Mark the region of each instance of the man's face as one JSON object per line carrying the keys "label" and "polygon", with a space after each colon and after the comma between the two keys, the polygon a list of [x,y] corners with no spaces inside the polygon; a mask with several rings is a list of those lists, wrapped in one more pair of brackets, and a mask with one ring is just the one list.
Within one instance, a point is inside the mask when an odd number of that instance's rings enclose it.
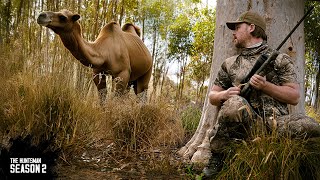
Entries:
{"label": "man's face", "polygon": [[250,40],[251,36],[250,32],[252,32],[252,26],[254,26],[255,25],[250,25],[246,23],[240,23],[235,25],[235,30],[233,30],[233,36],[234,40],[233,41],[236,47],[239,48],[243,48],[247,47],[248,44]]}

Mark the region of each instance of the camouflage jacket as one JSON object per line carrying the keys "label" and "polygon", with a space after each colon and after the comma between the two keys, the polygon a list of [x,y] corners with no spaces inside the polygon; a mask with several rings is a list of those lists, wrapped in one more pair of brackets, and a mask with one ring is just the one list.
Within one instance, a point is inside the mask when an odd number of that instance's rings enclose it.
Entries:
{"label": "camouflage jacket", "polygon": [[[272,51],[264,41],[259,47],[251,48],[244,49],[242,53],[239,55],[231,57],[225,60],[222,65],[214,84],[225,89],[227,89],[233,86],[238,86],[243,78],[249,73],[255,63],[256,59],[263,53],[270,54]],[[296,83],[296,76],[293,63],[291,59],[288,55],[284,54],[279,54],[275,61],[268,66],[263,72],[266,76],[267,81],[277,85],[281,85],[285,83]],[[248,100],[254,109],[261,117],[265,118],[269,117],[285,115],[289,114],[287,104],[280,102],[265,94],[258,90],[254,89],[251,94]]]}

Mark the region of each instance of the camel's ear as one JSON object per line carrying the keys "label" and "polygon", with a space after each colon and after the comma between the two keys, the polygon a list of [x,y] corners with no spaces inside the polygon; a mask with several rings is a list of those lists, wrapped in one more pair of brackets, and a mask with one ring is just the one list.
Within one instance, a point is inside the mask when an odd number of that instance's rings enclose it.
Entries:
{"label": "camel's ear", "polygon": [[78,14],[76,14],[72,16],[72,20],[75,22],[76,21],[80,18],[80,15]]}

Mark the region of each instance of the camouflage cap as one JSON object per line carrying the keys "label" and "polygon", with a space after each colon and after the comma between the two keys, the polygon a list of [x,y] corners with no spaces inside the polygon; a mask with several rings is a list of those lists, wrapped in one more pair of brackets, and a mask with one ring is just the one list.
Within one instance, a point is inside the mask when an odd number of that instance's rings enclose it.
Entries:
{"label": "camouflage cap", "polygon": [[247,12],[242,13],[236,21],[231,21],[226,23],[228,28],[232,30],[235,30],[235,25],[241,23],[246,23],[253,24],[260,27],[261,28],[265,31],[266,31],[266,23],[264,19],[257,13],[249,11],[245,11]]}

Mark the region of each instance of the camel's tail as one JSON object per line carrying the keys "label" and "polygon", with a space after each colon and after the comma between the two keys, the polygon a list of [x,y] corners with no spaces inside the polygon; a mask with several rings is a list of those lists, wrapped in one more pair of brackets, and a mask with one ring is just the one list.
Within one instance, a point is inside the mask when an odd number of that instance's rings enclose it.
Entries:
{"label": "camel's tail", "polygon": [[126,32],[133,33],[137,34],[140,38],[141,36],[141,29],[137,26],[131,23],[127,23],[122,26],[122,30]]}

